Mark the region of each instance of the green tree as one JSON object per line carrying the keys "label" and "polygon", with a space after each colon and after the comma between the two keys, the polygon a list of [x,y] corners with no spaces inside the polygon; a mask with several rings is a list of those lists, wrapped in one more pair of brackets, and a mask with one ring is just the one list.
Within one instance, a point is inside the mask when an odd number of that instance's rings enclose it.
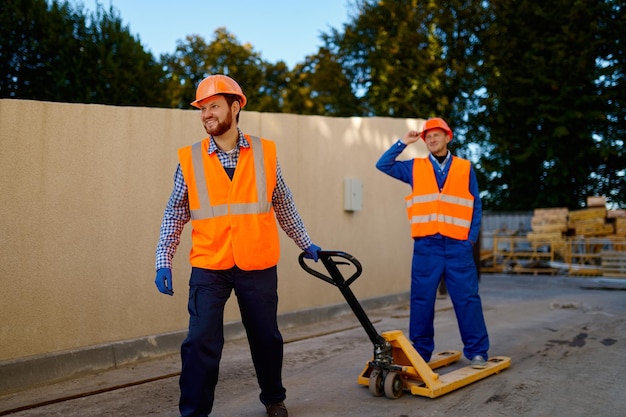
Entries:
{"label": "green tree", "polygon": [[280,61],[275,64],[264,62],[262,66],[264,73],[263,81],[259,87],[259,96],[257,97],[258,103],[254,103],[250,108],[262,112],[272,112],[277,113],[288,112],[285,107],[286,89],[289,84],[292,77],[292,73],[284,61]]}
{"label": "green tree", "polygon": [[198,35],[191,35],[186,37],[185,41],[179,41],[176,50],[173,54],[165,54],[161,56],[161,62],[167,73],[168,95],[171,107],[184,108],[189,108],[189,103],[194,99],[197,84],[208,75],[217,73],[229,75],[238,81],[247,97],[248,101],[245,110],[260,111],[277,111],[281,102],[280,91],[287,79],[288,70],[283,62],[273,65],[265,63],[250,44],[240,44],[236,37],[228,32],[225,28],[218,28],[214,33],[213,39],[208,43]]}
{"label": "green tree", "polygon": [[614,206],[626,207],[626,154],[625,150],[626,134],[626,51],[624,47],[626,40],[626,0],[605,0],[605,6],[601,10],[599,22],[599,36],[603,41],[598,43],[599,57],[597,61],[597,76],[595,84],[598,89],[597,93],[602,99],[605,110],[605,119],[594,133],[594,139],[599,150],[599,159],[594,171],[590,176],[592,185],[586,194],[605,195]]}
{"label": "green tree", "polygon": [[485,13],[484,2],[473,0],[448,0],[441,2],[412,0],[408,1],[389,1],[359,0],[354,4],[359,13],[350,23],[344,25],[343,32],[332,30],[330,34],[324,35],[325,47],[334,54],[346,77],[352,81],[351,91],[361,100],[362,115],[401,117],[420,117],[441,116],[452,122],[460,118],[465,97],[473,90],[474,52],[476,40],[473,32]]}
{"label": "green tree", "polygon": [[[521,210],[539,207],[562,206],[572,208],[580,207],[587,196],[600,192],[621,194],[621,204],[624,204],[624,164],[623,141],[624,125],[623,6],[617,6],[615,1],[579,0],[556,0],[549,2],[534,0],[511,1],[491,0],[490,5],[491,22],[480,37],[485,58],[482,75],[485,89],[480,102],[479,111],[473,114],[475,128],[468,134],[483,145],[480,169],[486,178],[486,208],[498,210]],[[599,86],[604,70],[610,73],[604,83],[605,90],[612,90],[608,98]],[[609,42],[616,29],[622,36],[621,41]],[[610,69],[605,66],[606,61],[614,66]]]}
{"label": "green tree", "polygon": [[127,105],[139,105],[158,106],[164,103],[163,96],[155,86],[160,84],[163,73],[158,63],[129,32],[128,28],[122,25],[121,19],[112,8],[106,13],[100,4],[96,13],[87,16],[81,7],[74,9],[66,2],[39,0],[4,0],[0,7],[0,67],[2,74],[0,81],[0,97],[58,101]]}
{"label": "green tree", "polygon": [[90,20],[84,53],[80,57],[82,61],[80,66],[85,84],[86,95],[83,102],[95,102],[107,104],[163,107],[167,105],[167,98],[163,93],[162,85],[165,75],[160,63],[153,57],[129,31],[128,27],[122,23],[121,16],[111,7],[108,14],[100,6]]}
{"label": "green tree", "polygon": [[343,117],[351,116],[364,113],[360,101],[353,92],[351,88],[352,83],[349,75],[336,59],[335,55],[327,49],[322,47],[317,54],[306,57],[304,63],[296,65],[291,73],[290,81],[285,87],[285,96],[283,112],[308,115],[321,115]]}
{"label": "green tree", "polygon": [[[54,2],[49,6],[45,0],[6,0],[0,6],[0,58],[1,72],[0,95],[4,98],[16,98],[58,100],[67,100],[67,95],[71,90],[70,81],[74,74],[74,53],[81,47],[77,40],[86,33],[85,17],[65,6]],[[62,65],[65,60],[69,61]]]}

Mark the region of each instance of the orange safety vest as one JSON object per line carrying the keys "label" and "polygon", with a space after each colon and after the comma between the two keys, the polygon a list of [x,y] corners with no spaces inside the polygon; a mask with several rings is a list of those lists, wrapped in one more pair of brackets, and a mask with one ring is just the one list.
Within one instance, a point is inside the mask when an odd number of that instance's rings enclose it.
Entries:
{"label": "orange safety vest", "polygon": [[190,264],[195,267],[218,270],[228,269],[236,265],[243,270],[257,270],[264,269],[277,265],[280,253],[279,236],[272,201],[272,197],[276,184],[277,156],[274,142],[249,135],[244,135],[252,147],[240,149],[240,155],[234,175],[231,181],[215,153],[208,154],[210,138],[179,150],[178,155],[184,178],[187,185],[192,227],[192,248],[190,252]]}
{"label": "orange safety vest", "polygon": [[421,237],[433,235],[437,233],[454,239],[467,240],[472,220],[474,199],[469,190],[470,170],[470,161],[453,156],[446,181],[442,190],[439,190],[432,164],[428,158],[413,159],[413,193],[406,197],[407,211],[411,229],[412,237]]}

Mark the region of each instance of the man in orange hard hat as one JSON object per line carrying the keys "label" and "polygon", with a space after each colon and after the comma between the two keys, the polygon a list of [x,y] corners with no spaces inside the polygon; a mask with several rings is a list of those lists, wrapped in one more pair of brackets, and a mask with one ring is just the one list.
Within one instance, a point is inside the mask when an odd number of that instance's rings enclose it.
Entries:
{"label": "man in orange hard hat", "polygon": [[179,409],[183,417],[207,417],[212,410],[224,340],[223,329],[224,307],[233,290],[236,295],[243,324],[247,334],[260,391],[260,399],[270,417],[288,417],[284,403],[286,391],[282,384],[283,340],[277,324],[277,265],[279,258],[279,236],[276,221],[304,252],[306,257],[317,261],[320,248],[312,242],[298,213],[290,190],[284,181],[278,161],[274,142],[243,133],[238,127],[240,112],[248,101],[238,83],[226,75],[213,75],[206,78],[198,85],[193,106],[199,109],[201,121],[209,136],[193,145],[178,150],[179,163],[174,176],[174,188],[164,212],[156,254],[156,287],[164,294],[173,295],[171,265],[184,225],[191,220],[192,228],[191,271],[188,308],[190,316],[188,334],[181,347],[182,369],[179,383],[181,391]]}
{"label": "man in orange hard hat", "polygon": [[[470,162],[452,155],[447,147],[453,136],[452,130],[442,118],[431,118],[426,121],[421,131],[409,131],[381,156],[376,166],[379,170],[410,185],[413,191],[406,199],[409,222],[414,243],[411,278],[411,293],[409,337],[417,351],[426,362],[430,360],[434,347],[434,308],[438,285],[442,276],[453,304],[464,348],[463,353],[470,361],[473,368],[486,368],[489,340],[478,290],[478,276],[473,255],[473,246],[477,242],[481,225],[482,207],[476,175]],[[396,159],[406,147],[423,139],[430,153],[428,157],[402,161]]]}

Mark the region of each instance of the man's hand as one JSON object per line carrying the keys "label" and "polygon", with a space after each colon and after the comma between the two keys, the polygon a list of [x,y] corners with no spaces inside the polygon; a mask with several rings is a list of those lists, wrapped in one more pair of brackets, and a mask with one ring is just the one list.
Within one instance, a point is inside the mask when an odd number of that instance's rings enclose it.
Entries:
{"label": "man's hand", "polygon": [[401,139],[401,140],[404,144],[408,145],[412,143],[417,142],[421,137],[421,132],[419,132],[415,130],[409,130]]}
{"label": "man's hand", "polygon": [[172,281],[172,273],[170,268],[162,268],[157,270],[156,274],[155,283],[159,291],[164,294],[172,296],[174,294],[173,290]]}
{"label": "man's hand", "polygon": [[318,252],[322,250],[321,249],[320,247],[312,243],[309,247],[304,250],[305,256],[305,258],[312,259],[316,262],[318,261],[319,257]]}

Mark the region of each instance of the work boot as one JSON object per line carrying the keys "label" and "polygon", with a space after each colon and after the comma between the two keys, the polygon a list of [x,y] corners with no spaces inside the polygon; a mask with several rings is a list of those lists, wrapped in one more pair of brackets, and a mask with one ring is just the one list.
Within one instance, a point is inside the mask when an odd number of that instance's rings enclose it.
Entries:
{"label": "work boot", "polygon": [[283,402],[279,402],[266,406],[268,416],[273,417],[288,417],[288,413],[286,408]]}
{"label": "work boot", "polygon": [[484,369],[487,367],[487,363],[485,359],[481,356],[477,355],[472,358],[470,366],[474,369]]}

